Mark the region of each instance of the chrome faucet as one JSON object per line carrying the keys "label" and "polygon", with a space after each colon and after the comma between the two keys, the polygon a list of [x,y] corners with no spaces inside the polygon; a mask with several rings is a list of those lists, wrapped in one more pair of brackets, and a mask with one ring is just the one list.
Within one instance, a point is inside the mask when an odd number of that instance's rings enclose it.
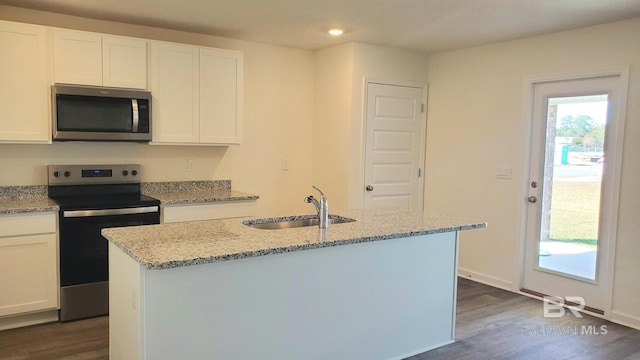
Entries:
{"label": "chrome faucet", "polygon": [[327,229],[329,221],[328,216],[329,215],[328,208],[328,203],[324,193],[314,185],[312,187],[320,193],[321,197],[319,201],[311,195],[307,196],[304,201],[307,203],[313,203],[318,213],[319,223],[319,229]]}

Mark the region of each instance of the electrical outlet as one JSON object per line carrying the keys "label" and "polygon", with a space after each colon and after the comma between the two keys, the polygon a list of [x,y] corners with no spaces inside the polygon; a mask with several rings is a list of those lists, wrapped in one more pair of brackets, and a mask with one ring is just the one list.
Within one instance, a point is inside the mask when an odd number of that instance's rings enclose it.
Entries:
{"label": "electrical outlet", "polygon": [[192,172],[194,170],[195,166],[195,161],[193,160],[188,160],[187,165],[187,171]]}

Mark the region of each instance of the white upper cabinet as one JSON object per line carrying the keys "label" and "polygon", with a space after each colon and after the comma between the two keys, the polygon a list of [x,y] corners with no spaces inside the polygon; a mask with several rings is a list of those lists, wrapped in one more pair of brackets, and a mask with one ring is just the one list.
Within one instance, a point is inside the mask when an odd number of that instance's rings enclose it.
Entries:
{"label": "white upper cabinet", "polygon": [[242,52],[162,42],[151,42],[151,91],[153,95],[153,144],[216,145],[240,144],[242,136],[242,105],[243,59]]}
{"label": "white upper cabinet", "polygon": [[0,143],[51,143],[48,79],[47,32],[46,27],[4,21],[0,21],[0,90]]}
{"label": "white upper cabinet", "polygon": [[207,48],[200,48],[200,142],[211,144],[240,144],[242,137],[242,112],[243,58],[241,52]]}
{"label": "white upper cabinet", "polygon": [[107,36],[103,36],[102,41],[102,45],[103,85],[111,87],[134,88],[147,89],[147,43],[145,40],[122,37]]}
{"label": "white upper cabinet", "polygon": [[151,42],[151,81],[152,103],[152,134],[154,143],[184,143],[195,144],[199,143],[199,47],[160,42]]}
{"label": "white upper cabinet", "polygon": [[54,67],[54,78],[56,83],[61,83],[78,84],[99,86],[102,85],[102,48],[101,35],[92,33],[66,30],[55,29],[53,33]]}
{"label": "white upper cabinet", "polygon": [[54,29],[53,34],[54,68],[54,79],[56,83],[63,83],[88,85],[147,89],[147,44],[145,40],[132,38],[103,35],[94,33],[61,29]]}

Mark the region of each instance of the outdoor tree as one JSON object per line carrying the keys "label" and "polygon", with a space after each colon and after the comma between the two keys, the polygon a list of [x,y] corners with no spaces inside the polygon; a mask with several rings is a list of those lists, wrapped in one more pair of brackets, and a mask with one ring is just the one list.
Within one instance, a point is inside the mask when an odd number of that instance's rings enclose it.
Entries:
{"label": "outdoor tree", "polygon": [[582,137],[582,142],[583,146],[592,147],[603,147],[604,145],[605,125],[598,125],[588,133]]}
{"label": "outdoor tree", "polygon": [[573,146],[587,146],[602,147],[604,143],[604,125],[598,125],[594,119],[587,115],[580,115],[575,118],[571,115],[567,115],[560,120],[560,126],[557,128],[556,135],[566,137],[573,137]]}

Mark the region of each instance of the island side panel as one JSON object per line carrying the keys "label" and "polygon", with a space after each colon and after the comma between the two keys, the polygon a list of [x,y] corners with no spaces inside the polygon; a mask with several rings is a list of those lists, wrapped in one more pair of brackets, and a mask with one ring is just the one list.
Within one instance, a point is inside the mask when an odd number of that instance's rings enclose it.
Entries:
{"label": "island side panel", "polygon": [[451,333],[450,337],[452,341],[455,341],[456,328],[455,324],[456,324],[457,295],[458,283],[458,264],[459,258],[460,232],[456,230],[455,235],[454,263],[453,267],[454,271],[453,275],[453,282],[452,303],[453,305],[451,314],[452,320]]}
{"label": "island side panel", "polygon": [[140,290],[144,282],[142,268],[139,264],[111,242],[109,242],[109,341],[110,359],[118,360],[139,359],[144,359],[143,334],[143,323],[141,307],[144,299],[139,298],[145,294]]}
{"label": "island side panel", "polygon": [[147,359],[205,358],[212,359],[246,359],[267,358],[290,359],[399,359],[453,342],[457,245],[456,232],[340,246],[163,270],[144,270],[144,334]]}

